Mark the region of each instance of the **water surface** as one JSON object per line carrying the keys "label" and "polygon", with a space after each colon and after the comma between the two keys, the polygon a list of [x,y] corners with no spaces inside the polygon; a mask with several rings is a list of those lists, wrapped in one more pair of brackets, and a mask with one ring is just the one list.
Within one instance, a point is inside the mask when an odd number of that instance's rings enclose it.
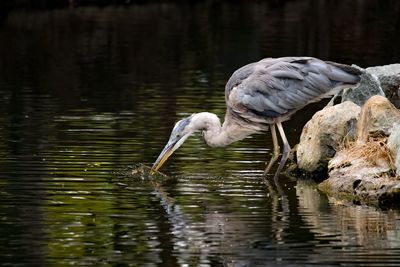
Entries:
{"label": "water surface", "polygon": [[[262,175],[265,160],[271,156],[272,143],[269,134],[253,136],[227,148],[211,149],[206,147],[199,134],[190,139],[166,164],[161,170],[172,178],[159,183],[122,176],[123,170],[138,163],[151,164],[164,146],[174,122],[194,112],[208,110],[222,117],[225,111],[224,85],[233,71],[244,64],[270,56],[309,55],[365,67],[400,62],[399,36],[398,1],[386,1],[384,6],[375,1],[304,1],[237,3],[211,1],[188,5],[176,5],[171,3],[97,7],[92,6],[49,10],[32,10],[18,9],[10,11],[0,25],[0,262],[6,266],[66,266],[70,265],[101,266],[398,266],[400,262],[400,213],[394,210],[385,211],[336,203],[317,191],[314,185],[281,177],[282,197],[274,185],[263,182]],[[302,126],[321,105],[314,105],[299,113],[284,126],[292,146],[298,141]]]}

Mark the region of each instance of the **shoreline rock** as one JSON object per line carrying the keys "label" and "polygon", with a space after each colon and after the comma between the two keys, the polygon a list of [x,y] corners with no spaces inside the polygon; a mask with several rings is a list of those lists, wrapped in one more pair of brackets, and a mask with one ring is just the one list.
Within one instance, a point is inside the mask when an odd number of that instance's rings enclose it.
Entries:
{"label": "shoreline rock", "polygon": [[377,95],[386,96],[381,86],[379,78],[374,73],[370,73],[367,68],[365,70],[355,65],[352,66],[359,68],[364,71],[363,72],[360,83],[356,87],[352,88],[344,89],[342,93],[342,98],[341,102],[350,101],[360,106],[362,106],[371,96]]}
{"label": "shoreline rock", "polygon": [[396,108],[400,108],[400,64],[390,64],[390,65],[371,67],[367,68],[366,71],[368,73],[375,76],[379,81],[381,87],[385,95]]}
{"label": "shoreline rock", "polygon": [[311,173],[320,170],[326,169],[329,161],[342,146],[344,142],[354,140],[355,134],[355,123],[361,110],[359,106],[350,101],[346,101],[338,105],[327,107],[322,110],[317,112],[308,123],[304,126],[296,152],[298,168],[304,171]]}
{"label": "shoreline rock", "polygon": [[400,112],[387,98],[380,96],[373,96],[368,100],[362,108],[357,123],[357,131],[356,138],[357,142],[367,142],[369,138],[374,137],[389,136],[391,133],[395,123],[400,122]]}
{"label": "shoreline rock", "polygon": [[392,133],[389,137],[387,143],[388,146],[391,151],[393,152],[394,164],[396,168],[396,172],[400,177],[400,122],[398,123],[396,123],[392,129]]}
{"label": "shoreline rock", "polygon": [[291,174],[312,178],[320,183],[317,188],[332,197],[351,202],[360,205],[369,205],[383,207],[400,206],[400,111],[386,98],[382,96],[371,96],[361,108],[352,102],[345,102],[335,106],[326,108],[316,113],[304,128],[296,152],[297,167],[291,169]]}
{"label": "shoreline rock", "polygon": [[400,204],[400,177],[396,174],[390,159],[390,152],[385,143],[387,137],[380,140],[371,141],[364,144],[359,143],[351,147],[338,152],[335,156],[329,163],[329,177],[318,185],[318,189],[333,197],[344,199],[355,204],[370,205],[382,207],[395,206]]}

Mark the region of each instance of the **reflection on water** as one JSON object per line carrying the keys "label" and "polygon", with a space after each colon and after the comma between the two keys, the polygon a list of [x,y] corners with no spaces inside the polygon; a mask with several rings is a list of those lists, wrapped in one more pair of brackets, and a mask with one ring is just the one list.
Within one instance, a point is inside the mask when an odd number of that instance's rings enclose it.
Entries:
{"label": "reflection on water", "polygon": [[[239,66],[262,57],[306,54],[365,66],[399,61],[398,32],[397,16],[399,9],[398,1],[388,1],[384,6],[372,1],[334,3],[330,1],[292,1],[275,4],[258,2],[234,4],[215,1],[189,5],[161,4],[80,8],[43,11],[14,10],[0,24],[0,262],[6,265],[53,265],[210,266],[379,265],[394,266],[400,264],[400,215],[398,211],[384,211],[332,203],[313,186],[281,177],[280,188],[263,180],[262,175],[265,160],[270,156],[272,144],[269,135],[254,136],[227,148],[215,149],[206,148],[200,134],[188,140],[162,169],[171,179],[155,181],[112,174],[137,163],[151,164],[162,148],[175,121],[193,112],[208,110],[221,116],[225,113],[224,85],[230,74]],[[291,144],[296,144],[302,126],[319,106],[311,106],[285,125]]]}
{"label": "reflection on water", "polygon": [[[299,181],[296,188],[296,193],[299,199],[299,212],[303,217],[312,233],[322,240],[326,239],[331,247],[341,248],[342,252],[341,259],[342,262],[374,262],[379,263],[386,260],[395,263],[400,260],[398,252],[400,238],[399,234],[400,222],[399,212],[391,210],[384,212],[367,207],[349,206],[335,203],[330,205],[327,198],[319,193],[313,185],[310,185],[305,182]],[[367,255],[369,260],[364,260]]]}

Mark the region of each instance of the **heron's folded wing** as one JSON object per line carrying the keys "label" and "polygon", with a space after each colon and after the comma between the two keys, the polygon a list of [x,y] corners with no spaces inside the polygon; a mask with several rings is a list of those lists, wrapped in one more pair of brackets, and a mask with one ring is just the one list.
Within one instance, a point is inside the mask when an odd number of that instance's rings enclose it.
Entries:
{"label": "heron's folded wing", "polygon": [[322,99],[337,92],[333,89],[340,88],[345,84],[353,84],[359,81],[359,77],[354,74],[346,72],[336,66],[314,58],[280,58],[271,63],[265,60],[253,64],[251,68],[246,70],[245,75],[237,76],[243,78],[235,80],[240,80],[229,92],[227,96],[227,104],[237,112],[242,113],[251,112],[259,116],[263,116],[271,118],[276,118],[299,109],[312,102]]}

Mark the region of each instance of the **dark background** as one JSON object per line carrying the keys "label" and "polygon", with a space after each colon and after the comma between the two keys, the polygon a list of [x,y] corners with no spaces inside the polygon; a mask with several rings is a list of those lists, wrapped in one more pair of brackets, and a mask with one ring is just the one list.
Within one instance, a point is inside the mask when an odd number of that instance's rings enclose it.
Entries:
{"label": "dark background", "polygon": [[60,105],[74,104],[82,97],[92,100],[102,94],[110,97],[102,100],[118,100],[119,105],[125,105],[128,98],[135,98],[135,88],[146,83],[171,84],[168,89],[172,95],[176,94],[176,88],[181,86],[187,70],[201,71],[208,75],[212,86],[222,88],[233,71],[243,65],[267,57],[305,55],[365,67],[400,62],[400,2],[392,0],[340,1],[320,0],[292,1],[137,1],[128,2],[116,1],[81,1],[71,4],[67,1],[2,1],[0,29],[0,76],[6,85],[24,82],[40,84],[32,89],[50,93],[63,100]]}

